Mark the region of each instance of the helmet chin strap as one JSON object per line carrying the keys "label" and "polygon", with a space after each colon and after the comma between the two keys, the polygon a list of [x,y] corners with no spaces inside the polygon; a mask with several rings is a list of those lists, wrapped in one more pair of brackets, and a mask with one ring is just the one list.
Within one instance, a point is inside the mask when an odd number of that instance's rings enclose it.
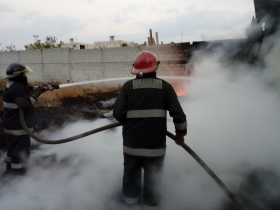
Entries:
{"label": "helmet chin strap", "polygon": [[139,77],[143,77],[143,73],[141,71],[139,74]]}

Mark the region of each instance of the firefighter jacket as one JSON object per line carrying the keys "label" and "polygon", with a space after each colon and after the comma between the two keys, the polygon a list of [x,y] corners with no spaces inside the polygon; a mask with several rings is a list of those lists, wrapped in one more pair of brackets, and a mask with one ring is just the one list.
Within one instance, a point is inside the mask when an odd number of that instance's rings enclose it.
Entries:
{"label": "firefighter jacket", "polygon": [[19,110],[22,108],[24,109],[24,115],[26,123],[29,129],[33,132],[33,127],[35,124],[35,110],[33,105],[37,102],[33,97],[30,97],[30,93],[34,88],[28,85],[24,85],[20,83],[9,80],[6,85],[3,95],[3,104],[4,108],[3,117],[3,124],[5,133],[8,134],[18,136],[23,135],[27,135],[23,128],[20,122]]}
{"label": "firefighter jacket", "polygon": [[169,115],[173,118],[176,134],[183,136],[187,135],[187,125],[186,116],[183,111],[173,87],[167,82],[156,77],[155,74],[145,74],[141,77],[137,76],[136,79],[127,81],[123,86],[117,99],[113,109],[113,115],[117,121],[123,125],[123,150],[125,154],[147,157],[157,157],[165,155],[166,147],[167,115],[167,111],[169,111]]}

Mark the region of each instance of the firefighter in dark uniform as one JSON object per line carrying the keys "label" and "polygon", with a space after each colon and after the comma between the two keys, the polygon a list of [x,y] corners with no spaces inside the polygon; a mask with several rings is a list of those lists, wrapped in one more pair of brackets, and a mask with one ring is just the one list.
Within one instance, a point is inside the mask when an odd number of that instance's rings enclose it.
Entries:
{"label": "firefighter in dark uniform", "polygon": [[160,63],[155,55],[148,51],[141,51],[135,58],[131,73],[137,76],[135,79],[127,81],[122,87],[113,109],[113,115],[117,121],[123,125],[123,142],[124,164],[123,187],[122,192],[125,203],[130,204],[134,204],[138,203],[141,189],[141,170],[144,169],[144,178],[143,203],[147,206],[158,206],[160,197],[159,188],[162,172],[166,147],[167,115],[167,110],[173,119],[177,138],[184,141],[184,137],[187,133],[187,125],[186,116],[183,111],[173,87],[167,82],[156,77],[156,71]]}
{"label": "firefighter in dark uniform", "polygon": [[5,174],[14,174],[23,175],[26,171],[26,166],[30,153],[31,144],[30,140],[30,136],[26,133],[21,125],[20,120],[19,111],[21,107],[24,111],[24,115],[27,126],[32,131],[35,124],[35,114],[34,105],[41,94],[47,90],[43,86],[29,86],[27,78],[25,74],[28,73],[32,73],[32,70],[27,66],[23,64],[19,63],[11,63],[6,70],[6,74],[5,79],[8,79],[3,95],[3,103],[4,107],[3,118],[3,122],[4,130],[8,147],[7,152],[7,157],[6,170]]}

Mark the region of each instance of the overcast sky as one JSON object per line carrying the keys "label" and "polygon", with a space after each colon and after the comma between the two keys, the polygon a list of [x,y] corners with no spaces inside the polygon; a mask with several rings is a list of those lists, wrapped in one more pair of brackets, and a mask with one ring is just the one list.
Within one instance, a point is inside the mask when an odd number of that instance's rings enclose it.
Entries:
{"label": "overcast sky", "polygon": [[69,38],[77,38],[79,42],[91,43],[109,40],[109,36],[114,35],[122,40],[143,43],[149,35],[149,29],[153,29],[153,37],[156,31],[159,35],[159,40],[166,44],[172,42],[184,42],[217,39],[223,39],[244,37],[245,31],[255,13],[253,0],[186,0],[121,0],[50,0],[46,1],[32,0],[0,0],[0,43],[4,47],[13,43],[17,50],[24,49],[24,44],[29,44],[34,42],[33,35],[38,35],[40,39],[45,39],[47,35],[56,36],[59,41],[69,42]]}

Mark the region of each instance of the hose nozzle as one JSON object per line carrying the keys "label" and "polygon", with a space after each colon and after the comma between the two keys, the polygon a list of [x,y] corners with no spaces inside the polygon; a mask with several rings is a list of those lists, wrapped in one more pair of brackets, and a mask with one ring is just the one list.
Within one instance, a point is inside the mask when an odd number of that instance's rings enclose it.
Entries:
{"label": "hose nozzle", "polygon": [[46,86],[44,86],[44,89],[52,91],[54,89],[59,89],[59,85],[55,84],[54,85],[46,84]]}

